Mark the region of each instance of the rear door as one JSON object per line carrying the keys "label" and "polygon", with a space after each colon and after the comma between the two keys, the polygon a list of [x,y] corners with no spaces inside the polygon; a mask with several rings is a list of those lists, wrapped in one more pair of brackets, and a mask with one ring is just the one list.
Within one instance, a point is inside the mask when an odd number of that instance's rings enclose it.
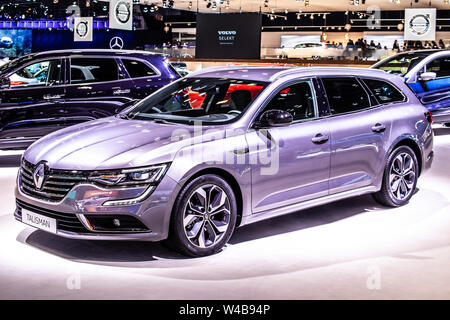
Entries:
{"label": "rear door", "polygon": [[129,78],[119,67],[118,61],[115,57],[72,56],[70,59],[70,74],[66,100],[67,108],[70,112],[70,116],[67,120],[72,124],[91,120],[112,115],[121,110],[124,104],[133,101],[130,93],[133,85]]}
{"label": "rear door", "polygon": [[370,97],[363,84],[354,77],[341,77],[331,78],[323,77],[322,81],[327,96],[331,114],[329,121],[331,136],[330,194],[333,194],[375,185],[378,181],[384,162],[391,124],[389,114],[383,107],[375,102],[374,97]]}
{"label": "rear door", "polygon": [[121,58],[121,62],[129,78],[131,78],[133,83],[130,94],[132,98],[138,99],[142,99],[164,86],[168,83],[167,79],[164,77],[158,69],[147,61],[143,60],[143,59],[123,57]]}
{"label": "rear door", "polygon": [[66,93],[64,83],[64,58],[55,58],[31,62],[8,75],[9,83],[3,86],[0,95],[1,100],[0,115],[0,139],[16,139],[27,140],[31,142],[42,136],[61,128],[65,126],[65,121],[66,115],[64,102]]}

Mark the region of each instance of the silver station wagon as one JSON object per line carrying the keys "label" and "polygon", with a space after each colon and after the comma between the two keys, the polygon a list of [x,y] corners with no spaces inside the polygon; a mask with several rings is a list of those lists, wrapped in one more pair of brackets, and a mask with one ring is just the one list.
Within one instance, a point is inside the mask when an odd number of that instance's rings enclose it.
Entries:
{"label": "silver station wagon", "polygon": [[165,241],[173,248],[187,255],[200,256],[216,253],[224,247],[237,227],[276,216],[354,196],[371,193],[380,204],[394,207],[406,204],[415,192],[418,177],[431,166],[433,155],[432,117],[400,77],[377,70],[345,68],[240,67],[206,69],[178,80],[114,116],[76,125],[47,135],[30,146],[24,154],[17,181],[15,218],[19,221],[64,237],[79,239]]}

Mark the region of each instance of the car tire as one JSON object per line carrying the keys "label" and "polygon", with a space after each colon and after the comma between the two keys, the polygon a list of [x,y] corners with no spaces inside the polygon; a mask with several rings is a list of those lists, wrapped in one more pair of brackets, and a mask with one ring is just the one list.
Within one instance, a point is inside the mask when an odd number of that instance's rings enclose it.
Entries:
{"label": "car tire", "polygon": [[237,202],[233,191],[229,184],[222,178],[216,175],[211,174],[207,174],[196,178],[189,182],[180,192],[176,200],[172,213],[170,226],[169,237],[166,243],[169,247],[185,255],[196,257],[211,255],[221,251],[229,240],[235,228],[237,217]]}
{"label": "car tire", "polygon": [[398,207],[408,203],[415,191],[417,183],[419,169],[416,155],[410,147],[406,146],[400,146],[391,153],[387,160],[383,174],[382,186],[380,190],[373,194],[374,199],[380,204],[391,207]]}

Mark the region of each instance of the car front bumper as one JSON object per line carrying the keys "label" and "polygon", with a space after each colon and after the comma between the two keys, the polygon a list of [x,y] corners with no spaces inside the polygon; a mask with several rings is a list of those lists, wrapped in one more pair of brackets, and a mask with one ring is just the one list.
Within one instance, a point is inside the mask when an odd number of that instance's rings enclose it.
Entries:
{"label": "car front bumper", "polygon": [[[128,240],[159,241],[167,239],[171,212],[175,198],[179,191],[180,187],[173,179],[166,175],[146,200],[138,204],[118,206],[103,206],[104,202],[110,200],[120,200],[112,198],[86,198],[87,191],[100,192],[105,190],[94,185],[88,184],[80,184],[75,186],[62,201],[56,203],[43,200],[27,195],[19,188],[20,182],[20,177],[18,177],[15,192],[17,206],[14,215],[17,220],[22,222],[22,209],[27,210],[37,214],[56,219],[57,223],[56,235],[68,238],[88,240]],[[136,231],[123,231],[112,228],[99,230],[95,228],[93,223],[85,222],[94,219],[110,217],[121,219],[128,217],[146,227],[142,230]]]}

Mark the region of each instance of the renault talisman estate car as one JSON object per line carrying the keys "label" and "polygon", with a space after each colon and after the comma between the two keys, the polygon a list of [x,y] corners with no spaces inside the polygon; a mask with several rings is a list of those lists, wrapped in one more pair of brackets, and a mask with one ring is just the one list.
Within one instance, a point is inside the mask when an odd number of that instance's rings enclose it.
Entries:
{"label": "renault talisman estate car", "polygon": [[340,68],[241,67],[205,69],[178,80],[116,115],[63,129],[40,139],[28,148],[23,156],[15,193],[17,201],[15,216],[17,220],[63,237],[78,239],[166,241],[169,245],[187,255],[200,256],[216,253],[227,243],[236,228],[253,222],[346,198],[371,193],[380,204],[394,207],[406,204],[414,194],[419,176],[429,168],[433,160],[433,135],[430,114],[400,77],[377,70]]}
{"label": "renault talisman estate car", "polygon": [[61,50],[32,54],[14,60],[0,67],[0,149],[24,149],[39,138],[54,131],[71,125],[112,115],[138,100],[143,98],[180,77],[168,62],[166,56],[142,51],[108,50]]}

